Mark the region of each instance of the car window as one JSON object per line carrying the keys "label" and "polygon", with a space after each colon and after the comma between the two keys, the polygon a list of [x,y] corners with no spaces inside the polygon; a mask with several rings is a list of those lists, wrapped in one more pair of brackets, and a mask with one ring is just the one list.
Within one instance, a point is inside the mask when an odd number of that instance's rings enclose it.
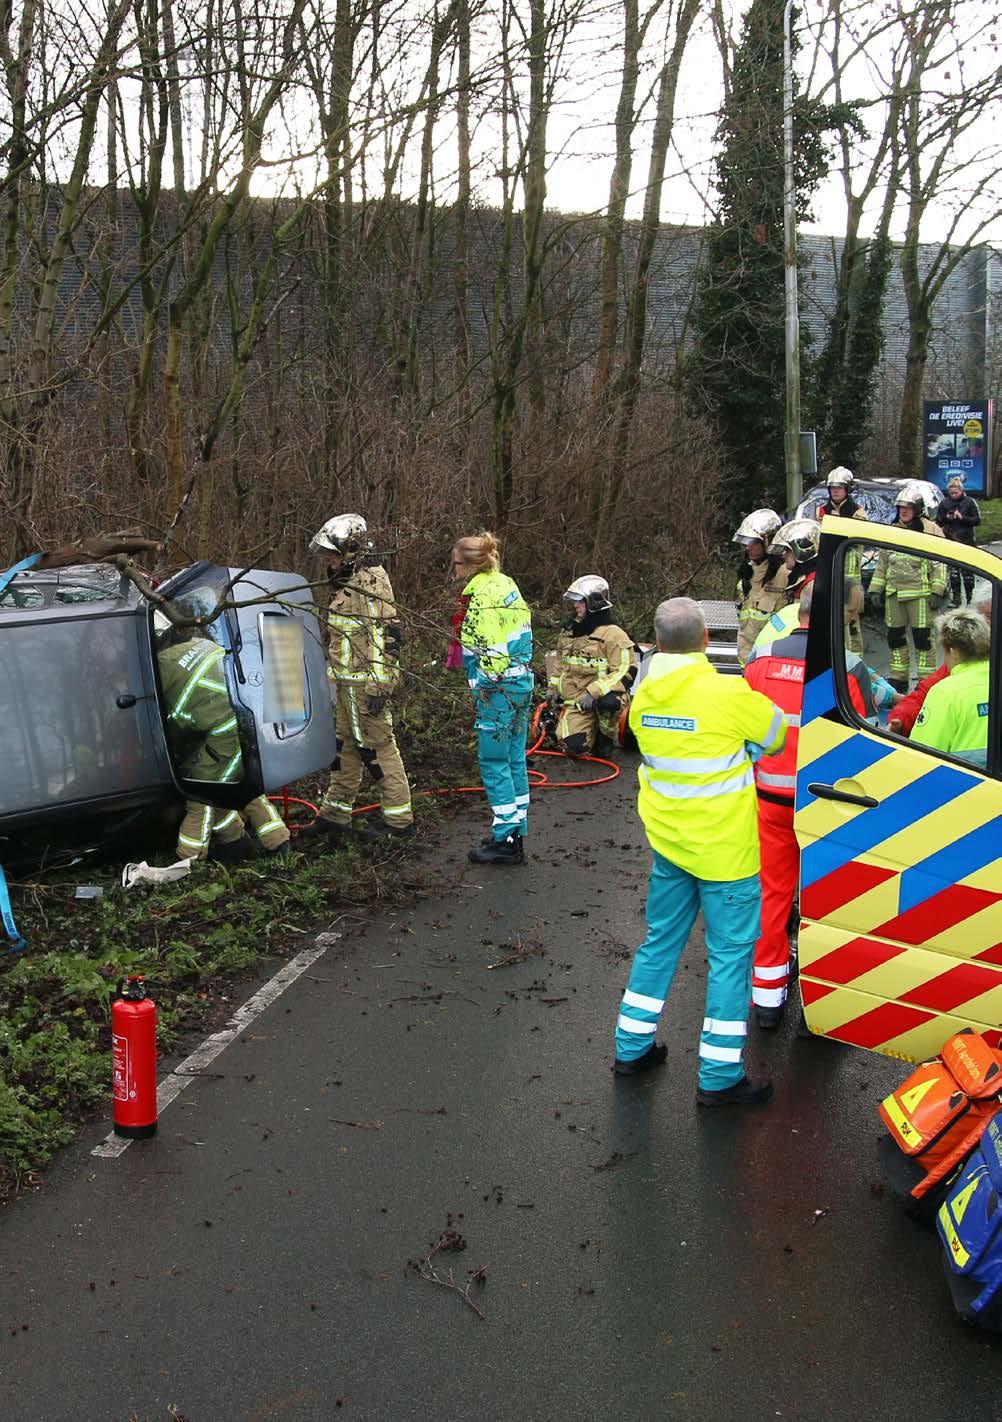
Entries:
{"label": "car window", "polygon": [[32,609],[44,606],[44,596],[38,588],[23,587],[8,587],[0,597],[0,607],[15,609]]}
{"label": "car window", "polygon": [[906,737],[912,744],[997,774],[997,756],[993,751],[998,696],[997,675],[991,649],[994,582],[946,557],[854,541],[838,551],[833,588],[833,607],[842,607],[843,638],[834,638],[836,675],[845,712],[855,717],[861,714],[853,688],[868,684],[873,704],[861,716],[880,734]]}

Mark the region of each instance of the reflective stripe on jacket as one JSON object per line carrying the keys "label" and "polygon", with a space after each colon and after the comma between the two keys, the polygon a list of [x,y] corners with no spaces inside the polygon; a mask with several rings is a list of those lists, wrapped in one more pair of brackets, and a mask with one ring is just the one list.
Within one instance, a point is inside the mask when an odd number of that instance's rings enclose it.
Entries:
{"label": "reflective stripe on jacket", "polygon": [[769,647],[777,638],[787,636],[799,626],[799,600],[779,609],[770,616],[756,639],[753,650],[758,653]]}
{"label": "reflective stripe on jacket", "polygon": [[498,570],[488,570],[475,575],[464,587],[463,594],[469,598],[460,633],[463,661],[471,689],[523,677],[531,677],[531,662],[533,650],[530,611],[513,580]]}
{"label": "reflective stripe on jacket", "polygon": [[770,578],[770,561],[768,557],[756,564],[751,564],[750,586],[746,595],[740,578],[737,585],[736,596],[739,606],[738,658],[742,663],[746,661],[760,631],[770,616],[785,603],[788,571],[782,563]]}
{"label": "reflective stripe on jacket", "polygon": [[[762,797],[792,804],[795,800],[797,756],[802,705],[808,629],[798,626],[793,632],[774,641],[764,650],[755,649],[744,671],[745,679],[753,689],[763,694],[782,711],[787,728],[786,743],[778,754],[763,757],[756,762],[754,769],[757,790]],[[864,718],[872,706],[868,671],[857,656],[847,668],[849,691],[854,708]]]}
{"label": "reflective stripe on jacket", "polygon": [[[944,564],[932,561],[926,553],[913,553],[885,548],[878,555],[876,567],[870,585],[870,592],[885,592],[887,596],[897,596],[902,602],[932,595],[942,596],[946,588],[947,570]],[[942,528],[927,519],[923,519],[912,530],[928,534],[944,539]],[[894,528],[906,527],[895,523]]]}
{"label": "reflective stripe on jacket", "polygon": [[611,691],[625,691],[624,679],[637,664],[633,641],[623,629],[613,624],[597,626],[589,635],[573,636],[569,630],[562,631],[557,641],[555,669],[548,683],[557,690],[564,701],[569,703],[587,691],[597,700]]}
{"label": "reflective stripe on jacket", "polygon": [[990,662],[986,659],[960,663],[953,667],[948,676],[929,688],[911,734],[911,740],[962,757],[970,763],[984,767],[986,763],[989,703]]}
{"label": "reflective stripe on jacket", "polygon": [[782,711],[738,677],[719,675],[703,653],[656,654],[632,701],[629,722],[644,761],[639,770],[639,811],[652,849],[697,878],[716,881],[746,878],[759,872],[760,862],[752,758],[780,751],[787,733]]}
{"label": "reflective stripe on jacket", "polygon": [[396,617],[392,587],[385,569],[380,566],[361,566],[353,572],[345,585],[336,589],[331,597],[327,622],[330,630],[328,676],[336,682],[384,689],[395,684],[398,676],[399,638],[388,624],[394,624]]}
{"label": "reflective stripe on jacket", "polygon": [[168,710],[168,734],[183,775],[196,780],[228,783],[242,779],[243,767],[237,722],[227,689],[223,667],[224,651],[217,643],[197,635],[191,640],[171,646],[157,654],[158,669],[165,703]]}

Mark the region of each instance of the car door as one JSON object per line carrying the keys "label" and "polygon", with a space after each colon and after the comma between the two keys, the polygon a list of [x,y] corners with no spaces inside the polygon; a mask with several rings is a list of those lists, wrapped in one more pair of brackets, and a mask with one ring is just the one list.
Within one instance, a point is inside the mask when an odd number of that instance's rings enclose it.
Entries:
{"label": "car door", "polygon": [[228,608],[208,626],[208,633],[224,650],[223,666],[228,694],[238,720],[243,761],[243,776],[231,785],[197,782],[176,774],[181,793],[238,809],[258,794],[271,792],[330,766],[337,755],[326,658],[310,588],[300,576],[273,570],[226,568],[204,562],[184,571],[159,590],[166,596],[194,596],[213,607],[223,597]]}
{"label": "car door", "polygon": [[[935,1055],[948,1036],[968,1026],[999,1041],[1002,1011],[1002,763],[1000,756],[1000,563],[989,554],[930,536],[855,521],[825,520],[808,645],[799,748],[795,826],[801,850],[800,981],[807,1024],[814,1033],[911,1061]],[[905,592],[937,585],[952,565],[963,593],[991,623],[990,656],[969,664],[970,679],[930,689],[923,707],[932,725],[934,697],[952,696],[967,729],[930,746],[920,723],[908,737],[891,728],[892,706],[865,720],[852,709],[846,675],[855,654],[847,649],[844,607],[854,575],[869,558],[891,586],[891,562],[898,559],[900,591],[862,621],[863,657],[876,689],[889,671],[901,672],[900,619],[904,626],[909,686],[941,659],[932,607],[906,606]]]}

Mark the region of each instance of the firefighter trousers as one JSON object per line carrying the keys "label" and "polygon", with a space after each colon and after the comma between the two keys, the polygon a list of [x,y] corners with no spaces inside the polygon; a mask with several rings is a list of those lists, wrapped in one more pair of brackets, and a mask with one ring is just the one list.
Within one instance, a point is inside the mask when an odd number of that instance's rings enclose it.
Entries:
{"label": "firefighter trousers", "polygon": [[885,612],[888,645],[891,653],[889,678],[894,683],[908,683],[910,670],[907,631],[910,627],[915,651],[918,679],[922,680],[936,671],[936,656],[932,644],[929,601],[927,595],[904,599],[892,593],[886,597]]}
{"label": "firefighter trousers", "polygon": [[615,708],[600,709],[597,705],[588,711],[582,711],[572,705],[564,705],[561,709],[556,728],[556,737],[561,748],[566,754],[573,757],[589,754],[594,750],[597,738],[601,735],[617,743],[623,699],[618,698]]}
{"label": "firefighter trousers", "polygon": [[186,800],[185,813],[180,826],[176,851],[179,858],[204,859],[207,855],[212,834],[216,836],[221,844],[233,843],[241,838],[246,822],[264,848],[271,853],[290,840],[290,834],[285,824],[266,796],[258,796],[240,811],[220,809],[198,801]]}
{"label": "firefighter trousers", "polygon": [[708,969],[705,1010],[699,1046],[699,1087],[708,1090],[723,1090],[744,1078],[743,1055],[747,1034],[753,954],[760,927],[760,887],[758,874],[739,880],[711,881],[698,879],[654,851],[647,901],[647,936],[636,952],[614,1035],[618,1060],[634,1060],[650,1048],[678,964],[699,910],[703,912]]}
{"label": "firefighter trousers", "polygon": [[752,986],[752,999],[756,1007],[780,1007],[786,1002],[790,971],[790,953],[788,926],[799,877],[799,850],[794,833],[794,808],[792,800],[785,806],[758,797],[758,823],[761,854],[761,931],[755,946]]}
{"label": "firefighter trousers", "polygon": [[368,770],[380,803],[383,818],[389,826],[401,829],[413,823],[410,787],[395,739],[391,713],[385,705],[374,711],[369,709],[373,699],[362,688],[340,682],[336,688],[335,708],[337,756],[327,789],[319,807],[320,818],[348,826],[364,770]]}
{"label": "firefighter trousers", "polygon": [[513,834],[526,835],[528,807],[530,798],[526,754],[529,706],[532,692],[532,680],[530,676],[476,689],[475,693],[477,748],[482,782],[492,809],[492,838],[500,842]]}

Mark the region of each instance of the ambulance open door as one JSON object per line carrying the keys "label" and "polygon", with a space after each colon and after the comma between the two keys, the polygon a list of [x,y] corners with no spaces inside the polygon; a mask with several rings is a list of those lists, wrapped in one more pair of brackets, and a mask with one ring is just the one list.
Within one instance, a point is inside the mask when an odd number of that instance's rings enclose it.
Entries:
{"label": "ambulance open door", "polygon": [[[827,519],[824,525],[808,645],[797,770],[796,831],[801,850],[799,968],[806,1021],[812,1032],[910,1061],[935,1055],[949,1035],[969,1026],[997,1041],[1002,1023],[1002,755],[1000,751],[1000,561],[988,553],[934,537],[857,521]],[[943,661],[935,623],[953,590],[991,621],[989,665],[971,666],[948,689],[956,714],[934,748],[924,743],[921,723],[907,736],[895,730],[886,682],[906,680],[909,688]],[[852,708],[846,674],[859,656],[866,663],[874,696],[864,719]]]}

